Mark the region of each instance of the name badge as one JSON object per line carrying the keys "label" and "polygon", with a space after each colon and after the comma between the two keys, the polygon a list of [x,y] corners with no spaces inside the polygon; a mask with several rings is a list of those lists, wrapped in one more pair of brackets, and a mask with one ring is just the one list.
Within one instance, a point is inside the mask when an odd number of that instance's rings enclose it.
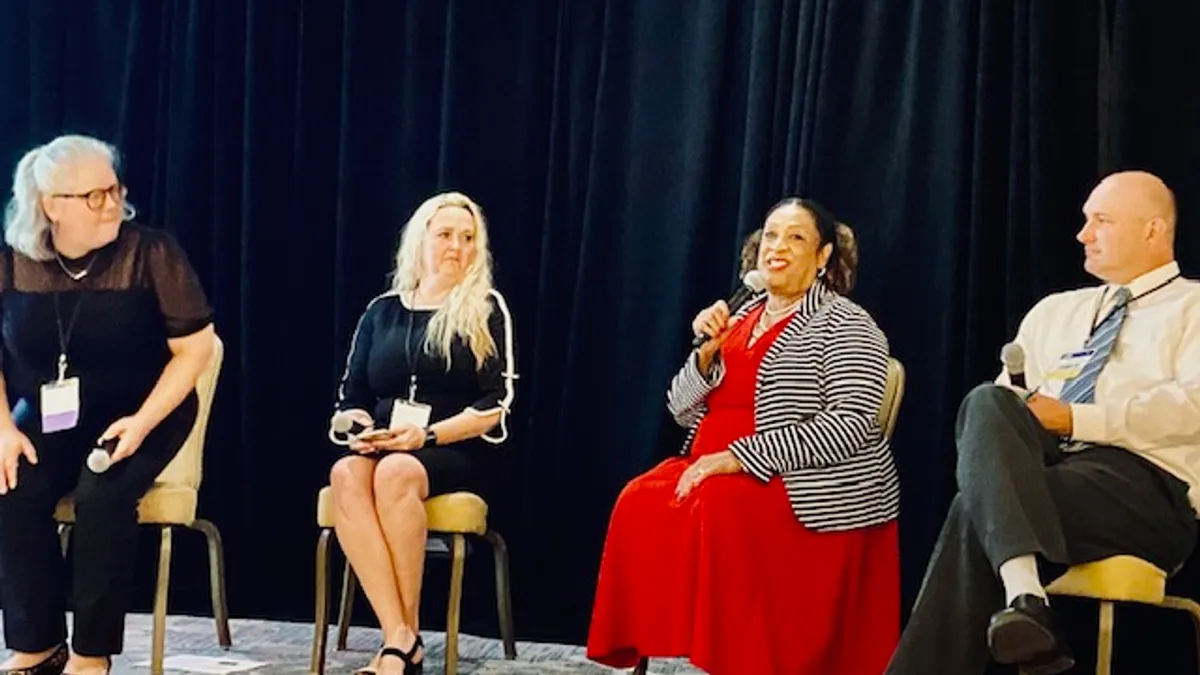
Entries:
{"label": "name badge", "polygon": [[74,428],[78,424],[80,411],[79,378],[73,377],[42,385],[40,392],[40,403],[43,433],[51,433]]}
{"label": "name badge", "polygon": [[431,414],[431,406],[422,403],[404,400],[396,400],[393,405],[392,411],[389,423],[389,429],[395,429],[404,424],[410,424],[422,429],[428,426]]}
{"label": "name badge", "polygon": [[1063,354],[1056,364],[1044,377],[1048,380],[1066,380],[1077,377],[1087,363],[1095,353],[1096,349],[1089,349]]}

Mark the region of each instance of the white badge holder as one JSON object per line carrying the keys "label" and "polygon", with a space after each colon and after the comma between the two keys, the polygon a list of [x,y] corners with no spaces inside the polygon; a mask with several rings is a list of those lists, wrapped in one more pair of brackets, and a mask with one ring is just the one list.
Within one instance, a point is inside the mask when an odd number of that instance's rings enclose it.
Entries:
{"label": "white badge holder", "polygon": [[80,382],[78,377],[66,378],[66,355],[60,355],[58,366],[58,379],[54,382],[42,385],[40,392],[40,405],[43,433],[52,433],[72,429],[78,424],[80,411]]}
{"label": "white badge holder", "polygon": [[416,402],[416,379],[414,374],[411,381],[408,400],[395,399],[389,422],[389,429],[395,429],[402,425],[410,424],[424,430],[429,424],[432,409],[430,405]]}

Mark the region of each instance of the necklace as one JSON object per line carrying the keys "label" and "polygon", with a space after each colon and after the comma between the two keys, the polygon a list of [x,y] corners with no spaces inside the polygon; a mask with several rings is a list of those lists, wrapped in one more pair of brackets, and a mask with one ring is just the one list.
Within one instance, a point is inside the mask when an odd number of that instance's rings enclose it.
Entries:
{"label": "necklace", "polygon": [[76,282],[80,281],[88,275],[96,259],[94,255],[84,269],[78,272],[73,272],[67,267],[60,253],[55,252],[55,258],[58,264],[66,275]]}
{"label": "necklace", "polygon": [[769,303],[765,304],[763,314],[773,317],[777,317],[785,315],[794,311],[803,301],[804,297],[802,297],[791,304],[782,308],[773,311],[769,306]]}
{"label": "necklace", "polygon": [[751,346],[763,334],[782,317],[794,312],[803,301],[803,295],[800,299],[787,306],[777,310],[772,310],[764,303],[763,309],[754,325],[749,343]]}

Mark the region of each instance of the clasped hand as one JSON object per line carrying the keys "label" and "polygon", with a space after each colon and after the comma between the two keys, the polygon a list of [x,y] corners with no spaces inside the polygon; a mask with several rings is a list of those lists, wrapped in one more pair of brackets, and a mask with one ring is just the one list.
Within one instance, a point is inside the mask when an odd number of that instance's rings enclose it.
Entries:
{"label": "clasped hand", "polygon": [[678,482],[675,493],[677,499],[683,500],[705,480],[710,477],[716,475],[737,473],[743,470],[740,462],[729,450],[722,452],[703,456],[699,458],[683,472]]}
{"label": "clasped hand", "polygon": [[394,428],[373,430],[366,431],[352,438],[349,446],[351,450],[365,454],[383,451],[411,451],[419,449],[424,446],[426,434],[424,429],[413,424],[403,423]]}
{"label": "clasped hand", "polygon": [[1052,397],[1045,396],[1034,392],[1025,401],[1029,410],[1047,431],[1061,437],[1068,438],[1073,434],[1073,419],[1070,405]]}

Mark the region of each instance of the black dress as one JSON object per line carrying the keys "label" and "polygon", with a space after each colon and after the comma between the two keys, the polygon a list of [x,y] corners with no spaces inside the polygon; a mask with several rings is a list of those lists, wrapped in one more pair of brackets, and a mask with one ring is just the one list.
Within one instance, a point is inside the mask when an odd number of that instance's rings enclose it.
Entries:
{"label": "black dress", "polygon": [[[18,487],[0,498],[0,597],[7,647],[30,653],[49,648],[65,639],[66,570],[59,549],[52,515],[57,500],[73,490],[76,502],[76,522],[71,541],[74,561],[75,629],[73,640],[77,653],[101,656],[120,652],[136,538],[136,503],[183,445],[197,415],[197,398],[194,392],[151,431],[135,454],[98,475],[85,468],[85,459],[99,437],[116,419],[135,414],[156,384],[171,356],[167,339],[192,334],[210,325],[213,316],[203,291],[183,252],[168,233],[129,223],[123,224],[116,240],[78,260],[36,261],[9,249],[0,250],[0,313],[2,317],[0,361],[15,422],[38,451],[38,465],[20,460]],[[59,356],[65,342],[67,377],[79,380],[79,416],[74,428],[44,433],[39,398],[42,385],[57,380]],[[78,281],[67,274],[88,270]]]}
{"label": "black dress", "polygon": [[503,298],[497,291],[489,292],[492,308],[488,323],[496,349],[477,370],[475,357],[461,336],[453,340],[449,368],[443,358],[424,348],[426,331],[434,310],[409,310],[396,292],[375,297],[361,316],[349,350],[346,369],[339,388],[336,410],[360,409],[370,413],[378,428],[388,425],[395,400],[407,400],[415,362],[417,402],[431,406],[430,425],[467,410],[483,414],[501,413],[501,425],[484,436],[409,452],[426,468],[431,496],[458,491],[472,491],[486,499],[496,487],[499,451],[494,445],[503,442],[507,435],[506,417],[515,396],[515,347],[511,315]]}

